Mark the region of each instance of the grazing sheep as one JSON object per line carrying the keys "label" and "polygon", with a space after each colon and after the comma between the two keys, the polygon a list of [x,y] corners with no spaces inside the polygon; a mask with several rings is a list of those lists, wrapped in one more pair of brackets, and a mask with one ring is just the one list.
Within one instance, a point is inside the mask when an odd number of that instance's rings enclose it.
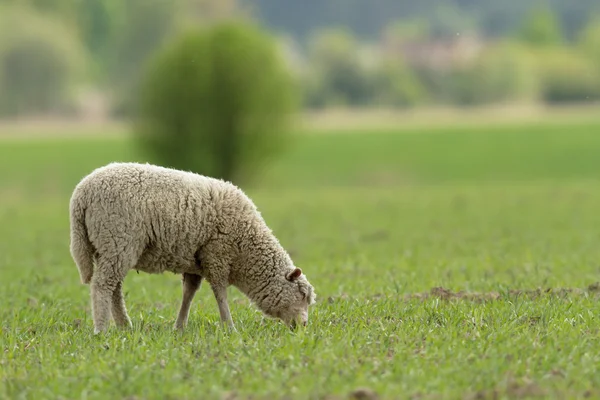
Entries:
{"label": "grazing sheep", "polygon": [[271,317],[278,318],[293,327],[299,322],[306,325],[308,318],[308,307],[316,301],[313,288],[272,233],[254,204],[240,189],[228,182],[191,173],[147,164],[129,163],[111,163],[92,172],[77,185],[70,200],[71,254],[79,270],[82,283],[90,285],[94,332],[99,333],[107,328],[111,313],[118,327],[130,327],[131,321],[126,310],[122,292],[122,285],[127,272],[133,269],[150,273],[160,273],[167,271],[183,275],[183,296],[175,327],[181,329],[186,325],[192,300],[203,279],[208,281],[216,299],[222,323],[235,330],[227,302],[227,286],[233,285],[242,291],[262,312]]}

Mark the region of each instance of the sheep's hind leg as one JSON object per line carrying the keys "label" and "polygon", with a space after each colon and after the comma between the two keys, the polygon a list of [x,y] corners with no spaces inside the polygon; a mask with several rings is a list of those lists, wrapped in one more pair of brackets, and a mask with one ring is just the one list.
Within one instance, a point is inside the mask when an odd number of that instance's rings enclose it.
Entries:
{"label": "sheep's hind leg", "polygon": [[118,282],[115,278],[99,268],[92,277],[91,286],[92,311],[94,326],[94,334],[97,334],[106,330],[110,321],[111,313],[111,302],[113,293],[117,286]]}
{"label": "sheep's hind leg", "polygon": [[99,257],[97,267],[92,277],[91,288],[92,311],[94,323],[94,333],[97,334],[106,330],[109,324],[112,310],[117,324],[130,323],[127,314],[122,293],[122,283],[125,276],[130,268],[136,262],[131,262],[130,257],[118,256],[113,258]]}
{"label": "sheep's hind leg", "polygon": [[227,325],[228,328],[233,331],[236,331],[233,322],[230,312],[227,300],[227,289],[225,286],[215,285],[211,285],[214,294],[216,299],[219,310],[222,323]]}
{"label": "sheep's hind leg", "polygon": [[182,330],[187,324],[188,318],[191,305],[193,299],[202,282],[202,276],[186,273],[184,273],[182,279],[183,292],[182,301],[179,312],[178,317],[175,324],[175,329]]}
{"label": "sheep's hind leg", "polygon": [[130,328],[132,325],[131,319],[128,315],[124,300],[122,289],[123,282],[122,280],[118,282],[116,287],[113,292],[112,297],[112,315],[116,325],[121,328]]}

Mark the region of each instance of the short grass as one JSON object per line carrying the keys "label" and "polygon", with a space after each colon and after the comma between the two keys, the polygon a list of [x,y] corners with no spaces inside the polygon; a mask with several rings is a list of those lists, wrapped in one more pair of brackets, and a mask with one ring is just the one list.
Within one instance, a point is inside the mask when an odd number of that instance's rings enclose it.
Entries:
{"label": "short grass", "polygon": [[124,333],[113,328],[104,336],[93,337],[87,286],[82,286],[68,251],[68,198],[76,182],[91,169],[113,160],[145,160],[126,138],[44,139],[0,142],[0,399],[188,399],[232,396],[262,398],[345,398],[354,390],[365,386],[383,398],[569,398],[600,395],[599,355],[600,307],[595,282],[600,281],[600,123],[586,123],[439,128],[397,132],[328,133],[300,136],[291,150],[268,169],[262,181],[247,190],[276,234],[317,289],[318,302],[311,311],[309,327],[295,332],[261,316],[235,288],[230,290],[232,314],[240,333],[228,334],[219,327],[217,305],[205,285],[195,300],[188,330],[182,334],[171,331],[179,301],[180,285],[177,275],[130,274],[125,283],[126,299],[135,328]]}

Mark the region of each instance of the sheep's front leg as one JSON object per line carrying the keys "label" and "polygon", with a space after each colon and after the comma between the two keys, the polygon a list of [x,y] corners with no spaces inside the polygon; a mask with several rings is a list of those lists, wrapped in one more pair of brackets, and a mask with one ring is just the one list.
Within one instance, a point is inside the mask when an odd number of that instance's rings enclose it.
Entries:
{"label": "sheep's front leg", "polygon": [[209,283],[216,299],[220,315],[221,323],[226,325],[231,331],[235,331],[235,329],[227,301],[227,290],[230,280],[230,271],[232,262],[230,249],[219,240],[214,240],[204,245],[198,252],[197,259],[201,260],[202,266],[202,275]]}
{"label": "sheep's front leg", "polygon": [[227,325],[230,330],[236,331],[230,312],[227,300],[227,290],[226,286],[220,285],[211,285],[214,294],[216,299],[219,310],[222,323]]}
{"label": "sheep's front leg", "polygon": [[193,299],[202,282],[202,276],[192,274],[184,273],[182,278],[183,294],[182,301],[179,312],[178,317],[175,324],[175,328],[181,330],[187,325],[188,318],[191,305]]}
{"label": "sheep's front leg", "polygon": [[116,325],[121,328],[130,328],[132,325],[131,319],[128,315],[125,304],[122,289],[123,281],[120,281],[113,292],[112,297],[112,315]]}

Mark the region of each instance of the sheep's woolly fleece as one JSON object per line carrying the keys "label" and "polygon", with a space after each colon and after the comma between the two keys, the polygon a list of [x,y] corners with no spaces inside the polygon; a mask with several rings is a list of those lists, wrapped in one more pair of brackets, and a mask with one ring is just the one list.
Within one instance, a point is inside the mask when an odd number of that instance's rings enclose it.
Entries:
{"label": "sheep's woolly fleece", "polygon": [[128,163],[111,163],[92,172],[76,186],[70,202],[71,240],[71,253],[77,265],[83,284],[91,283],[92,309],[96,333],[107,328],[111,310],[117,326],[131,325],[122,296],[122,283],[128,271],[134,269],[150,273],[161,273],[167,271],[183,275],[183,300],[177,324],[180,328],[186,321],[190,302],[202,279],[206,279],[215,294],[222,321],[233,327],[226,299],[226,288],[230,285],[236,286],[266,314],[292,324],[296,321],[306,324],[308,317],[308,306],[315,302],[315,291],[300,269],[295,267],[290,257],[268,227],[254,204],[239,188],[228,182],[192,173],[148,164]]}

